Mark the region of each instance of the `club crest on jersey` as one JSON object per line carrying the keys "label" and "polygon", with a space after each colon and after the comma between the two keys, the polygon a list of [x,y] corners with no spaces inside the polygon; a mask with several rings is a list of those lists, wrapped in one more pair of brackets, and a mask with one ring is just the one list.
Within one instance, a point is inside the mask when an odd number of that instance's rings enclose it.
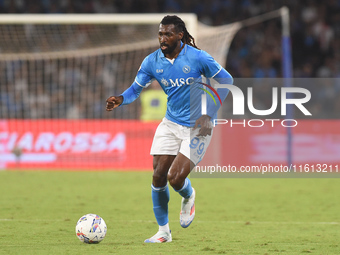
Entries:
{"label": "club crest on jersey", "polygon": [[164,78],[163,79],[162,77],[161,82],[164,86],[169,86],[169,82]]}
{"label": "club crest on jersey", "polygon": [[156,69],[156,73],[163,73],[163,69]]}
{"label": "club crest on jersey", "polygon": [[191,68],[187,65],[185,65],[182,69],[182,71],[186,74],[188,74],[191,70]]}

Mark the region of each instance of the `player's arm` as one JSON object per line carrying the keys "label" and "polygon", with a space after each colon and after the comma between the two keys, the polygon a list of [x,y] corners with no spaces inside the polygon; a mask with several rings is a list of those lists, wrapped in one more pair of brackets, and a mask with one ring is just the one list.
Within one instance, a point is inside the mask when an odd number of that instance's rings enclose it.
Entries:
{"label": "player's arm", "polygon": [[[233,84],[233,79],[231,75],[218,63],[207,53],[205,51],[201,51],[198,60],[201,66],[201,71],[207,78],[212,78],[216,81],[221,84]],[[199,131],[198,136],[202,136],[211,135],[212,127],[211,119],[214,117],[221,105],[219,104],[215,104],[212,100],[208,100],[207,105],[207,115],[203,115],[198,119],[196,120],[194,128],[200,127]],[[222,102],[224,101],[229,91],[228,89],[217,89],[217,92]],[[207,98],[210,99],[210,97]]]}
{"label": "player's arm", "polygon": [[[202,136],[211,135],[212,128],[212,124],[211,120],[216,114],[221,105],[219,103],[215,104],[208,96],[207,109],[207,115],[203,115],[195,121],[194,131],[197,127],[201,127],[197,136]],[[214,80],[218,82],[220,84],[231,84],[233,83],[233,79],[231,75],[223,68],[221,68],[218,73],[214,76]],[[228,94],[229,90],[227,89],[217,89],[217,92],[222,102],[224,101]]]}
{"label": "player's arm", "polygon": [[[213,77],[212,77],[217,83],[222,84],[233,84],[233,78],[224,68],[220,68],[222,69]],[[216,97],[215,100],[219,103],[215,104],[212,99],[211,101],[209,96],[207,103],[207,116],[208,114],[211,118],[212,117],[216,114],[221,105]],[[215,90],[217,91],[217,93],[223,103],[229,92],[229,89],[225,88],[219,88]]]}
{"label": "player's arm", "polygon": [[[213,79],[220,84],[233,84],[233,79],[231,75],[218,63],[213,58],[213,57],[206,52],[201,50],[199,57],[201,67],[201,71],[205,76],[205,77]],[[209,115],[212,119],[216,114],[221,105],[220,103],[215,104],[215,102],[208,97],[207,108],[207,115]],[[219,98],[223,102],[227,96],[230,91],[226,88],[219,88],[216,90]],[[213,93],[214,98],[219,101],[216,95]]]}
{"label": "player's arm", "polygon": [[143,88],[139,85],[135,81],[131,86],[120,95],[118,96],[110,96],[106,101],[106,109],[107,111],[111,111],[115,108],[121,105],[124,105],[129,104],[136,100],[139,96]]}

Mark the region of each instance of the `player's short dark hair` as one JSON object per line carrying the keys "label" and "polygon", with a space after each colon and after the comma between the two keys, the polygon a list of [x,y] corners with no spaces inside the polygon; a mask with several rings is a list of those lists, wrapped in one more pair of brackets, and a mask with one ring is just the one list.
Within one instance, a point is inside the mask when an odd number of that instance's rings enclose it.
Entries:
{"label": "player's short dark hair", "polygon": [[164,17],[160,23],[163,25],[168,25],[173,24],[175,27],[177,33],[182,32],[184,33],[182,40],[183,43],[190,45],[196,48],[198,48],[195,43],[195,39],[190,35],[186,28],[186,26],[183,20],[177,16],[175,15],[168,15]]}

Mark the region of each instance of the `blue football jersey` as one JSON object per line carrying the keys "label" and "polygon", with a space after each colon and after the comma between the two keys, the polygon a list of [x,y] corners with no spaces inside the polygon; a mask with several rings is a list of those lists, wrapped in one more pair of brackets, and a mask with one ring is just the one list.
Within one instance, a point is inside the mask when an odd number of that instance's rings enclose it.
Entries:
{"label": "blue football jersey", "polygon": [[156,79],[164,91],[167,95],[167,107],[166,118],[181,125],[192,127],[197,119],[201,116],[201,96],[205,90],[195,88],[202,88],[202,75],[208,78],[212,78],[222,70],[222,66],[218,63],[206,52],[195,48],[189,45],[185,44],[177,58],[170,60],[166,58],[160,48],[146,57],[139,68],[135,81],[140,87],[147,87],[153,79]]}

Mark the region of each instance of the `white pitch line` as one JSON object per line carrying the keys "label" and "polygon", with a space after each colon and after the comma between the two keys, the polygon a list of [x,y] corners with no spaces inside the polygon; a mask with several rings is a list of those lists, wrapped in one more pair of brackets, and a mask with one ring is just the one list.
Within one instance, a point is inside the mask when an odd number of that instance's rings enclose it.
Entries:
{"label": "white pitch line", "polygon": [[340,222],[285,222],[267,221],[199,221],[199,220],[195,222],[202,223],[210,223],[217,222],[215,223],[221,222],[235,224],[247,224],[245,223],[254,224],[302,224],[321,225],[339,225],[340,223]]}
{"label": "white pitch line", "polygon": [[42,221],[46,222],[63,221],[70,221],[70,220],[54,219],[53,220],[47,219],[0,219],[0,221],[22,221],[37,222]]}
{"label": "white pitch line", "polygon": [[[286,222],[266,221],[205,221],[197,220],[194,222],[201,223],[219,223],[240,224],[250,224],[248,225],[255,224],[285,224],[289,225],[290,224],[301,225],[305,224],[314,225],[340,225],[340,222]],[[68,222],[72,222],[72,220],[52,219],[54,220],[44,219],[0,219],[0,221],[18,221],[37,222],[41,221],[50,222],[58,222],[63,221]],[[121,219],[123,220],[111,220],[109,221],[117,222],[121,222],[152,223],[156,223],[156,221],[152,220],[127,220]],[[171,223],[175,223],[179,221],[170,221]]]}

